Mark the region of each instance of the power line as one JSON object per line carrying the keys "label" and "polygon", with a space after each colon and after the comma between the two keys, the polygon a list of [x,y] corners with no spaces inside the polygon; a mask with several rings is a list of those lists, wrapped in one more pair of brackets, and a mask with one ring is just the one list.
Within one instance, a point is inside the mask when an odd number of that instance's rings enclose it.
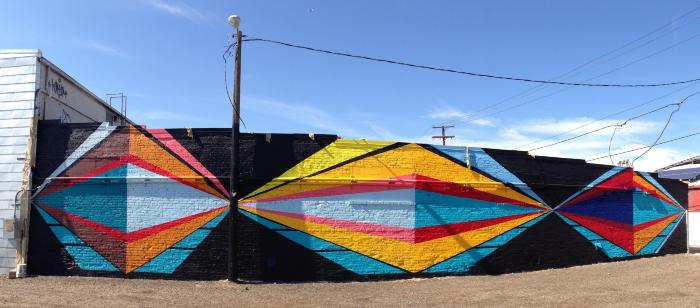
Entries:
{"label": "power line", "polygon": [[385,59],[333,51],[321,49],[268,39],[251,37],[245,41],[255,41],[264,42],[300,49],[316,52],[365,60],[422,69],[452,73],[477,77],[505,80],[544,84],[564,85],[571,86],[594,87],[636,88],[645,87],[660,87],[684,84],[700,81],[700,78],[678,81],[643,84],[604,84],[569,82],[549,80],[542,80],[489,74],[464,71],[455,69],[435,67],[431,66],[415,64]]}
{"label": "power line", "polygon": [[637,157],[632,160],[631,163],[633,165],[635,161],[643,156],[651,150],[658,142],[665,132],[669,125],[672,119],[672,118],[680,109],[681,104],[680,103],[676,105],[676,109],[673,110],[670,114],[664,126],[652,145],[647,148],[644,152]]}
{"label": "power line", "polygon": [[668,127],[670,123],[672,118],[680,109],[682,104],[688,99],[696,95],[700,94],[700,92],[696,92],[688,96],[682,101],[676,105],[676,109],[670,113],[666,123],[661,131],[659,135],[655,140],[653,144],[645,151],[637,157],[631,161],[632,165],[633,165],[635,161],[643,156],[653,148],[658,142]]}
{"label": "power line", "polygon": [[236,107],[233,102],[228,86],[228,78],[227,76],[228,66],[227,62],[228,58],[232,56],[232,48],[236,46],[236,42],[229,44],[227,48],[224,52],[222,56],[224,63],[224,77],[226,93],[230,104],[234,110],[245,129],[248,130],[247,126],[244,121],[239,110],[238,111]]}
{"label": "power line", "polygon": [[697,84],[690,84],[663,95],[659,96],[647,101],[607,115],[592,121],[586,123],[566,131],[550,136],[546,138],[536,140],[532,142],[514,148],[514,150],[520,149],[530,145],[536,144],[540,142],[553,139],[566,134],[570,133],[579,129],[599,122],[614,116],[622,114],[628,111],[636,109],[654,102],[667,97],[671,95],[689,88]]}
{"label": "power line", "polygon": [[606,155],[588,159],[585,161],[590,162],[606,158],[610,156],[616,156],[645,149],[659,145],[665,144],[673,142],[691,137],[695,136],[700,135],[700,132],[696,132],[690,134],[662,141],[663,142],[658,142],[654,144],[636,148],[634,149],[618,152],[610,155]]}
{"label": "power line", "polygon": [[[700,10],[700,6],[698,6],[674,19],[669,22],[618,47],[594,58],[560,75],[553,78],[555,79],[559,79],[570,75],[595,62],[624,49],[676,23],[687,16]],[[527,96],[540,90],[548,86],[542,84],[530,88],[524,91],[501,100],[493,104],[484,107],[469,114],[465,120],[475,117],[478,113],[498,106],[515,98]],[[675,31],[678,27],[671,29],[671,31],[664,33],[633,48],[627,50],[606,61],[607,62],[647,45]],[[528,102],[528,104],[561,92],[561,91]],[[455,124],[459,121],[455,121],[450,124]],[[503,111],[511,110],[509,108]],[[679,27],[686,25],[685,23]]]}
{"label": "power line", "polygon": [[604,126],[594,130],[588,131],[584,133],[575,136],[542,146],[528,150],[528,152],[537,150],[557,145],[566,142],[577,139],[608,128],[618,126],[624,126],[628,122],[642,117],[659,111],[671,106],[679,106],[686,102],[686,100],[700,93],[700,91],[692,94],[683,99],[681,102],[668,104],[655,109],[629,118],[622,122],[618,124],[613,124]]}
{"label": "power line", "polygon": [[[613,69],[604,73],[598,75],[584,80],[586,82],[605,76],[620,70],[669,50],[679,45],[687,42],[700,36],[700,32],[682,41],[673,44],[643,57],[635,60],[624,65]],[[524,106],[555,95],[570,89],[575,86],[567,86],[569,87],[562,88],[548,94],[514,105],[505,108],[482,116],[487,117],[502,113],[520,107]],[[472,114],[467,117],[459,121],[464,121],[465,121],[474,117],[477,114]],[[456,124],[458,121],[450,124]],[[694,81],[689,83],[694,83]]]}

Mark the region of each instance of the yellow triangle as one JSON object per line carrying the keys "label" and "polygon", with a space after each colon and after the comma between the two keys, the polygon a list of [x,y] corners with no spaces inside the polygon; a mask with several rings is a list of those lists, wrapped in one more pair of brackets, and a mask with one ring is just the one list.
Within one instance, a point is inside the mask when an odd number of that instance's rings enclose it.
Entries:
{"label": "yellow triangle", "polygon": [[681,214],[676,214],[658,222],[644,229],[634,232],[634,253],[637,253],[650,242],[670,224]]}
{"label": "yellow triangle", "polygon": [[286,182],[302,178],[333,166],[356,157],[367,154],[395,143],[393,142],[339,139],[313,154],[284,173],[248,195],[251,196],[278,186]]}
{"label": "yellow triangle", "polygon": [[480,191],[518,201],[545,209],[548,209],[539,202],[527,196],[516,191],[500,182],[491,179],[430,151],[417,144],[408,144],[403,146],[358,160],[320,174],[304,178],[303,182],[299,181],[282,186],[277,189],[255,196],[255,199],[264,199],[278,197],[306,191],[324,189],[342,185],[379,181],[407,175],[416,174],[447,182],[459,184]]}

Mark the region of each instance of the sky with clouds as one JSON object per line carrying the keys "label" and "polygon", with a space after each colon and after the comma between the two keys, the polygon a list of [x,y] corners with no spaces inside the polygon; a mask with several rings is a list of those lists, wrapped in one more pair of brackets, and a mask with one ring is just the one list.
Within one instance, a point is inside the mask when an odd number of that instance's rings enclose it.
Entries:
{"label": "sky with clouds", "polygon": [[[129,98],[129,117],[149,127],[229,127],[231,109],[226,96],[224,70],[231,76],[232,62],[223,62],[222,55],[234,32],[225,20],[231,14],[240,14],[245,34],[315,47],[420,64],[491,74],[579,82],[610,83],[653,83],[699,78],[700,10],[687,14],[699,5],[694,1],[589,1],[577,3],[565,1],[304,1],[187,1],[183,0],[65,1],[6,1],[0,15],[0,48],[38,48],[52,61],[100,96],[114,92],[125,92]],[[242,107],[245,132],[307,132],[339,134],[343,137],[434,143],[432,125],[451,124],[449,145],[531,150],[531,154],[589,159],[604,157],[594,162],[611,164],[608,154],[632,150],[655,142],[675,107],[669,106],[620,126],[627,119],[678,101],[700,89],[700,83],[654,88],[588,88],[534,84],[486,79],[409,68],[314,53],[258,42],[245,42],[243,50]],[[635,168],[649,171],[700,153],[699,136],[657,146],[636,161]],[[700,95],[690,99],[673,115],[661,141],[699,131]],[[612,157],[613,162],[639,157],[643,149]],[[588,135],[553,146],[536,149],[596,129]]]}

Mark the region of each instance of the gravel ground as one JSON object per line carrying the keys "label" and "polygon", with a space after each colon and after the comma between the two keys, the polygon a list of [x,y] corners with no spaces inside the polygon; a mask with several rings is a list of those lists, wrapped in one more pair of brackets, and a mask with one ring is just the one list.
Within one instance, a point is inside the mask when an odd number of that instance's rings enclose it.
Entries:
{"label": "gravel ground", "polygon": [[235,284],[224,281],[204,282],[190,281],[138,280],[70,277],[40,277],[10,280],[0,278],[0,306],[88,306],[111,307],[160,306],[289,306],[309,307],[334,306],[369,307],[378,306],[533,306],[587,306],[594,305],[617,306],[698,306],[700,302],[700,255],[687,254],[600,264],[561,269],[496,276],[475,276],[354,283],[251,284]]}

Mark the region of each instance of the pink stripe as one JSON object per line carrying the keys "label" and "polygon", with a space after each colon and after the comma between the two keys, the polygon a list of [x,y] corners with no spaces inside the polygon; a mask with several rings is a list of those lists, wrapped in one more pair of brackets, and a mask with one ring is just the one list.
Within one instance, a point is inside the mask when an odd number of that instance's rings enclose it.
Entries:
{"label": "pink stripe", "polygon": [[215,176],[194,157],[171,135],[164,129],[150,129],[146,130],[167,147],[174,152],[191,166],[213,182],[216,187],[228,197],[230,197],[228,190],[221,184],[216,176]]}
{"label": "pink stripe", "polygon": [[490,219],[464,222],[442,225],[431,226],[416,228],[404,228],[372,224],[360,222],[341,220],[291,213],[282,212],[270,210],[256,209],[260,212],[274,214],[287,217],[331,226],[364,233],[371,234],[393,239],[411,243],[419,243],[431,240],[461,233],[529,216],[537,216],[542,213],[530,213],[499,217]]}
{"label": "pink stripe", "polygon": [[415,238],[415,229],[409,228],[393,227],[359,222],[340,220],[329,218],[325,218],[313,216],[275,211],[270,210],[256,209],[259,212],[274,214],[296,219],[318,223],[349,230],[370,234],[378,235],[383,237],[390,238],[406,242],[413,243]]}

